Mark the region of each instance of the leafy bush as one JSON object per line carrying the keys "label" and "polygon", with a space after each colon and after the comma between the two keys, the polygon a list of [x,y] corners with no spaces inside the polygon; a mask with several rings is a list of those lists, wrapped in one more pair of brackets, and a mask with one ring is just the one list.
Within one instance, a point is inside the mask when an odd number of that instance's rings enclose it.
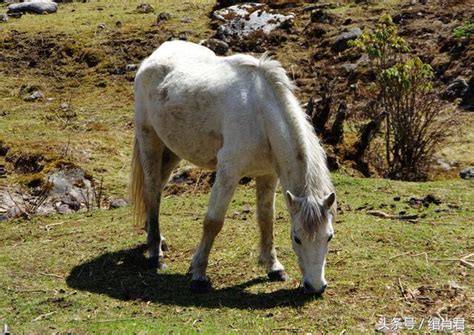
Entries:
{"label": "leafy bush", "polygon": [[384,15],[380,19],[375,31],[363,34],[351,44],[366,52],[369,56],[376,80],[370,85],[376,95],[375,100],[375,109],[377,113],[385,113],[384,147],[385,161],[384,171],[386,177],[405,180],[422,180],[426,178],[429,164],[435,151],[451,131],[449,125],[452,118],[446,117],[434,93],[432,82],[433,76],[433,71],[430,65],[424,63],[417,57],[410,57],[404,53],[410,50],[407,42],[398,35],[397,29],[390,16]]}

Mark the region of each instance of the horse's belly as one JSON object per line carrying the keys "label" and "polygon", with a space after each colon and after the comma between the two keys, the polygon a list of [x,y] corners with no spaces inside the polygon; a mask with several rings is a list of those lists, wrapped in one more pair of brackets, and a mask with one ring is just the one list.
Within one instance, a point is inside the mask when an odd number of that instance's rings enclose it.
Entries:
{"label": "horse's belly", "polygon": [[222,136],[216,126],[213,125],[214,122],[206,122],[205,117],[201,116],[191,115],[192,111],[187,111],[180,108],[168,108],[160,114],[159,120],[156,124],[158,134],[167,147],[180,157],[198,166],[211,169],[215,169],[217,162],[217,153],[222,146],[223,142]]}

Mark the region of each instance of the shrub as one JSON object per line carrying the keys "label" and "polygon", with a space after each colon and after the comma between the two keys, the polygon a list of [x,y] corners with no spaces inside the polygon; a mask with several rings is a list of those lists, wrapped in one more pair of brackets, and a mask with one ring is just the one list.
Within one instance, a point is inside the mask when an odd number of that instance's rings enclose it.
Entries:
{"label": "shrub", "polygon": [[371,87],[376,96],[375,101],[376,114],[385,112],[385,125],[383,133],[385,144],[384,148],[385,160],[384,173],[386,177],[405,180],[426,180],[428,167],[435,151],[450,133],[450,122],[453,117],[446,117],[444,111],[435,95],[432,84],[433,74],[431,66],[422,62],[418,57],[409,57],[405,54],[409,49],[407,42],[399,36],[390,16],[384,15],[380,19],[374,32],[363,34],[351,44],[360,48],[368,54],[376,78]]}

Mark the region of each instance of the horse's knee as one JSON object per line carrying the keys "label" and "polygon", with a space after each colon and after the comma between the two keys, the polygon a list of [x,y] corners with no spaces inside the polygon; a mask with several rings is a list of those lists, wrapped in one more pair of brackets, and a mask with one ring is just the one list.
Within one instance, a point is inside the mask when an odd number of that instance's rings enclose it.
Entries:
{"label": "horse's knee", "polygon": [[219,233],[223,226],[223,220],[220,220],[212,219],[208,217],[206,217],[204,221],[204,225],[203,230],[204,228],[204,233],[207,234],[215,235]]}

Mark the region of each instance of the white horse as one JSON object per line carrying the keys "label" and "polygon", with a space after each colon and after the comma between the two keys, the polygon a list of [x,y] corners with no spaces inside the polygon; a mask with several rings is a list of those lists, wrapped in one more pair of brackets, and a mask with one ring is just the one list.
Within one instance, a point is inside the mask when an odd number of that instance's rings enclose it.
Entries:
{"label": "white horse", "polygon": [[150,266],[162,268],[159,258],[162,246],[159,224],[159,211],[161,194],[173,169],[182,158],[198,166],[218,171],[212,188],[207,214],[204,220],[202,238],[191,262],[191,291],[204,292],[210,289],[210,282],[206,274],[209,254],[215,238],[223,226],[225,214],[240,178],[246,176],[255,177],[257,190],[257,219],[260,229],[260,263],[264,265],[271,280],[284,280],[288,278],[277,256],[273,243],[274,196],[279,179],[285,193],[287,206],[291,217],[291,239],[303,276],[303,286],[306,292],[321,294],[327,285],[324,275],[325,260],[333,230],[332,222],[335,215],[335,196],[326,163],[326,156],[312,128],[293,93],[293,86],[280,63],[265,56],[259,59],[246,55],[219,57],[203,46],[183,41],[172,41],[163,44],[141,64],[135,79],[135,143],[133,156],[131,182],[131,196],[137,218],[146,222]]}

